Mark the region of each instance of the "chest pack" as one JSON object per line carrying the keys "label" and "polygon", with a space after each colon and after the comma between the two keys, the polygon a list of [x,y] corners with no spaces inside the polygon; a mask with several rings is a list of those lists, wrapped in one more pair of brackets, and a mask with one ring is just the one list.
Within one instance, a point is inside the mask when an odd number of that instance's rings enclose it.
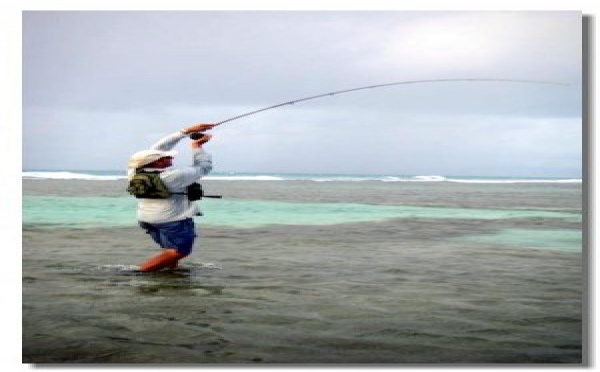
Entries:
{"label": "chest pack", "polygon": [[137,171],[129,182],[127,190],[130,194],[140,199],[166,199],[175,194],[183,195],[187,195],[189,201],[196,201],[202,199],[203,197],[216,198],[220,198],[223,196],[217,195],[204,195],[203,189],[201,184],[195,182],[186,187],[186,193],[178,193],[170,192],[160,177],[160,172],[143,172]]}

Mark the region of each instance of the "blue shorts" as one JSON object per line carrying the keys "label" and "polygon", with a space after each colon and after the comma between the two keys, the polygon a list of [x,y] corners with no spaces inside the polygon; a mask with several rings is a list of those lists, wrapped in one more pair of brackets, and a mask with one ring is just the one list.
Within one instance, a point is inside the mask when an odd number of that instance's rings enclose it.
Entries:
{"label": "blue shorts", "polygon": [[154,224],[139,221],[139,225],[151,236],[153,240],[163,248],[167,248],[176,249],[180,254],[188,255],[191,253],[194,241],[196,236],[194,222],[192,218],[182,220],[164,223]]}

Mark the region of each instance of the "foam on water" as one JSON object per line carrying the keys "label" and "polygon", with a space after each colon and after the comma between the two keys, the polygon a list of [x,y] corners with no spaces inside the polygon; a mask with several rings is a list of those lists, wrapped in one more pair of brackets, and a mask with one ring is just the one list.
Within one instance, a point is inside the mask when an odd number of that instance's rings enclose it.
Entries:
{"label": "foam on water", "polygon": [[87,180],[110,181],[114,180],[127,179],[125,172],[121,172],[124,173],[120,175],[108,174],[110,175],[105,175],[82,173],[63,171],[52,172],[44,171],[38,172],[22,172],[22,178],[27,179],[44,179],[67,180]]}
{"label": "foam on water", "polygon": [[135,265],[117,264],[110,264],[108,265],[104,265],[98,266],[93,268],[93,271],[126,271],[126,272],[139,270],[139,266]]}
{"label": "foam on water", "polygon": [[[214,172],[203,179],[210,180],[233,181],[302,181],[325,182],[363,182],[367,181],[433,183],[438,182],[484,184],[509,184],[532,183],[582,183],[581,178],[531,178],[489,177],[448,177],[440,175],[354,175],[332,174],[264,174],[242,173],[224,173]],[[123,180],[127,178],[125,171],[26,171],[22,173],[22,179],[41,180],[47,179],[62,180],[85,180],[104,181]]]}
{"label": "foam on water", "polygon": [[262,176],[207,176],[202,179],[209,180],[218,180],[239,181],[284,181],[285,179],[281,177],[269,176],[264,175]]}
{"label": "foam on water", "polygon": [[[136,265],[126,264],[106,264],[92,267],[90,271],[96,271],[119,272],[135,272],[139,271],[140,267]],[[222,270],[222,265],[214,263],[192,262],[185,261],[185,263],[181,266],[184,268],[205,269],[208,270]]]}

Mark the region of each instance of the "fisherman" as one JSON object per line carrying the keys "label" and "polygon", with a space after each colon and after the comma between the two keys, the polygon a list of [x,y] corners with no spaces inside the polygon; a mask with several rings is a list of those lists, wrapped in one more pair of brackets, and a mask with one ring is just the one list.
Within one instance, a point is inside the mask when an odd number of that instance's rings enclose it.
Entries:
{"label": "fisherman", "polygon": [[208,133],[203,133],[202,137],[191,142],[193,157],[193,162],[192,166],[181,168],[172,168],[173,159],[177,152],[172,150],[179,141],[194,133],[203,132],[213,128],[215,124],[197,124],[162,138],[149,149],[137,152],[131,156],[128,165],[128,177],[130,182],[137,173],[158,174],[162,183],[166,187],[168,198],[138,198],[137,217],[140,225],[162,249],[161,253],[150,258],[140,266],[140,271],[146,272],[155,271],[165,268],[173,269],[177,267],[179,260],[190,254],[196,235],[193,217],[200,214],[197,204],[189,200],[186,194],[187,187],[200,179],[212,170],[212,156],[204,151],[203,145],[211,139],[212,135]]}

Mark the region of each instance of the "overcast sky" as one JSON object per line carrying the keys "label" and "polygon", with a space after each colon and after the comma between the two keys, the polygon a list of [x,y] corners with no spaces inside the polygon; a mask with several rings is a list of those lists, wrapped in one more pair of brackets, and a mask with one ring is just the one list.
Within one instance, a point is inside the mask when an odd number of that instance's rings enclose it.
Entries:
{"label": "overcast sky", "polygon": [[[445,82],[395,86],[343,94],[275,109],[227,123],[214,130],[214,139],[205,147],[213,156],[216,172],[344,173],[405,175],[540,176],[581,177],[582,168],[581,73],[581,12],[391,12],[291,12],[166,12],[34,11],[23,15],[23,169],[87,170],[123,169],[131,153],[146,148],[166,134],[199,122],[216,122],[256,109],[302,97],[361,86],[411,80],[468,78],[537,80],[566,83],[570,86],[500,82]],[[188,165],[191,159],[187,141],[182,141],[176,165]]]}

